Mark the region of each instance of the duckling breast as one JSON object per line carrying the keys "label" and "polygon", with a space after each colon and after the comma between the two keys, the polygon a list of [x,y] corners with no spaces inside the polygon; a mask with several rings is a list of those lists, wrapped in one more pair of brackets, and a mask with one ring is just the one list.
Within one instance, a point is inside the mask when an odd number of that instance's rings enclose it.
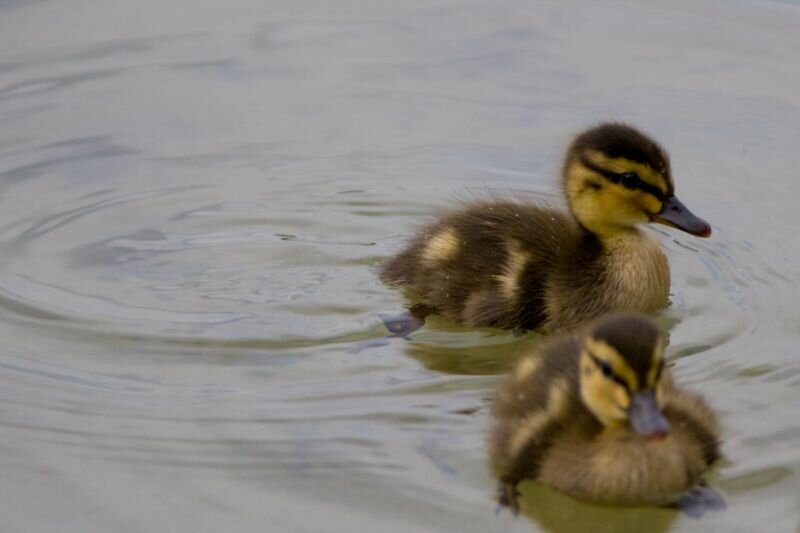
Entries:
{"label": "duckling breast", "polygon": [[671,502],[698,482],[707,468],[702,451],[697,444],[680,432],[674,433],[659,441],[649,441],[625,428],[608,429],[592,440],[583,440],[575,435],[566,434],[555,441],[541,464],[540,481],[579,498],[594,501],[621,504],[661,504]]}
{"label": "duckling breast", "polygon": [[620,308],[647,312],[651,312],[667,307],[670,285],[670,274],[668,262],[657,240],[637,228],[633,233],[607,242],[605,259],[612,283],[617,287],[616,297]]}
{"label": "duckling breast", "polygon": [[637,229],[607,241],[584,241],[578,254],[562,265],[549,281],[546,292],[547,321],[543,327],[547,331],[570,329],[608,313],[622,311],[649,313],[662,309],[668,304],[670,278],[668,262],[656,240]]}

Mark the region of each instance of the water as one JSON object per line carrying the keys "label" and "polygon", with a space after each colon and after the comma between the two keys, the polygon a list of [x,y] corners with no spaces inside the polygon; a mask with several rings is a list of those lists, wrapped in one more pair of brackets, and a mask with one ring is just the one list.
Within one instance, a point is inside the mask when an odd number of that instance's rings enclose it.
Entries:
{"label": "water", "polygon": [[[420,2],[96,2],[0,2],[0,375],[0,522],[3,531],[581,531],[601,524],[606,531],[794,531],[800,523],[800,367],[799,243],[796,232],[800,73],[798,66],[800,7],[796,2],[474,2],[447,0]],[[659,230],[673,269],[670,354],[679,380],[704,392],[723,418],[726,459],[712,480],[727,498],[729,509],[694,520],[666,510],[597,508],[531,484],[526,518],[494,513],[484,443],[488,400],[502,370],[536,341],[493,330],[466,330],[435,319],[410,338],[369,345],[386,334],[378,314],[402,311],[404,298],[378,281],[374,266],[399,248],[418,220],[458,198],[511,190],[552,193],[563,145],[574,132],[606,118],[625,119],[653,133],[671,152],[679,197],[715,228],[710,241]]]}

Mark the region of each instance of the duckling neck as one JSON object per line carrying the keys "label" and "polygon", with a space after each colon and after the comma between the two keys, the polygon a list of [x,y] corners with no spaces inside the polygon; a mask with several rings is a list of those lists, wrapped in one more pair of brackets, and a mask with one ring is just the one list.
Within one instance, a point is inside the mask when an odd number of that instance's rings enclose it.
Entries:
{"label": "duckling neck", "polygon": [[651,312],[666,307],[668,300],[670,277],[668,262],[657,240],[637,227],[629,227],[612,235],[598,236],[605,253],[603,258],[613,286],[617,287],[617,298],[620,308]]}
{"label": "duckling neck", "polygon": [[634,225],[616,225],[599,223],[595,221],[591,224],[576,217],[574,218],[583,230],[585,234],[590,234],[596,237],[600,242],[607,243],[622,239],[640,236],[642,235],[640,229]]}
{"label": "duckling neck", "polygon": [[668,264],[657,240],[637,228],[627,231],[615,232],[612,237],[599,235],[581,227],[582,236],[576,243],[576,248],[564,256],[564,261],[551,281],[546,299],[546,306],[548,317],[543,329],[547,331],[572,328],[589,319],[595,318],[609,312],[626,310],[650,313],[667,307],[670,281]]}

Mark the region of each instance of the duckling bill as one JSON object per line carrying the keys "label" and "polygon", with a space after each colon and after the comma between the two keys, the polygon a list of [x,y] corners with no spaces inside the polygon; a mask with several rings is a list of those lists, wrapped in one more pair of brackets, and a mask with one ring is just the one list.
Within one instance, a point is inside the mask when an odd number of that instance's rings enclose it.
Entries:
{"label": "duckling bill", "polygon": [[704,475],[720,456],[718,425],[714,413],[699,395],[681,388],[674,383],[663,357],[664,337],[652,321],[640,315],[623,313],[604,317],[583,331],[547,341],[532,355],[521,360],[496,392],[493,402],[489,444],[491,463],[500,481],[502,503],[517,510],[517,484],[524,479],[532,479],[581,499],[614,504],[668,504],[676,502],[695,487],[704,485]]}
{"label": "duckling bill", "polygon": [[571,143],[564,159],[561,184],[569,210],[561,211],[536,203],[508,200],[474,202],[445,213],[424,228],[405,249],[382,266],[382,278],[390,284],[411,289],[425,300],[428,305],[454,322],[470,326],[488,326],[521,330],[538,329],[546,332],[570,328],[610,312],[627,310],[649,313],[667,306],[670,280],[668,263],[657,241],[637,227],[647,222],[667,225],[696,236],[707,237],[712,233],[709,224],[692,213],[676,196],[667,152],[655,141],[629,125],[607,122],[584,132]]}

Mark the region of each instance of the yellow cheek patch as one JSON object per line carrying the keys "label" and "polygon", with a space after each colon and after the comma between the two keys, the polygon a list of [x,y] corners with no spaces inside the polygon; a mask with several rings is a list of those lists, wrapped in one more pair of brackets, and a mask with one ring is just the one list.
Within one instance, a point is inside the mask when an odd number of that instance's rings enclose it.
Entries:
{"label": "yellow cheek patch", "polygon": [[613,396],[615,404],[623,409],[627,410],[630,405],[630,398],[628,394],[622,386],[616,385],[613,391]]}
{"label": "yellow cheek patch", "polygon": [[617,403],[614,395],[616,389],[621,389],[621,387],[603,376],[601,372],[591,360],[585,351],[581,356],[581,369],[580,388],[582,401],[602,424],[606,426],[617,426],[625,419],[626,415]]}
{"label": "yellow cheek patch", "polygon": [[651,195],[649,194],[641,194],[641,201],[643,205],[643,210],[650,214],[656,214],[660,213],[663,207],[663,203]]}
{"label": "yellow cheek patch", "polygon": [[[620,229],[632,226],[636,224],[649,222],[648,213],[659,213],[662,207],[661,203],[651,195],[638,190],[631,190],[608,184],[606,178],[575,160],[569,166],[566,173],[567,177],[565,189],[569,199],[571,208],[577,219],[589,230],[608,239],[620,234]],[[602,184],[599,190],[591,187],[592,183]]]}
{"label": "yellow cheek patch", "polygon": [[447,228],[440,231],[428,240],[421,253],[421,258],[424,263],[431,267],[439,266],[441,263],[453,258],[458,252],[460,248],[460,242],[457,233],[451,228]]}
{"label": "yellow cheek patch", "polygon": [[644,199],[645,195],[637,191],[629,191],[625,189],[619,190],[613,190],[606,188],[598,200],[598,206],[602,212],[605,219],[608,223],[624,226],[640,223],[645,223],[649,221],[649,216],[644,213],[645,209],[643,205],[638,202],[639,198]]}
{"label": "yellow cheek patch", "polygon": [[596,174],[578,161],[577,160],[570,163],[565,173],[568,178],[565,185],[567,196],[572,202],[578,196],[586,186],[587,182],[592,180],[596,181]]}

